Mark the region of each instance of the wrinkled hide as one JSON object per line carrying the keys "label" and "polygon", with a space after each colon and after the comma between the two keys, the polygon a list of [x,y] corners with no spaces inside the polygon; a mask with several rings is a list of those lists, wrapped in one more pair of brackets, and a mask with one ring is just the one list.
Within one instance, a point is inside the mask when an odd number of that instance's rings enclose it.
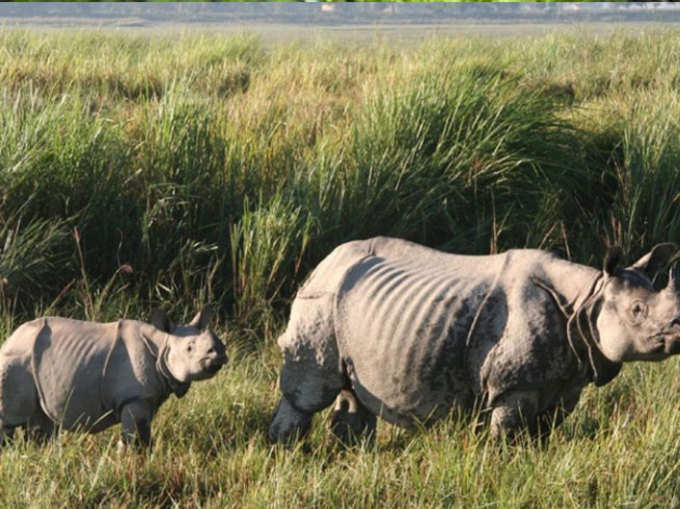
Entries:
{"label": "wrinkled hide", "polygon": [[[179,398],[184,395],[193,381],[211,376],[226,362],[224,347],[211,332],[192,329],[192,334],[174,335],[143,322],[126,320],[110,323],[94,323],[55,317],[35,319],[19,327],[0,348],[0,418],[4,434],[18,426],[35,424],[48,433],[54,423],[70,430],[78,428],[91,432],[97,432],[124,420],[123,412],[128,406],[132,428],[147,425],[160,405],[174,392]],[[192,351],[204,359],[198,362],[184,348],[190,343],[196,345]]]}
{"label": "wrinkled hide", "polygon": [[[286,441],[305,433],[309,420],[304,418],[332,403],[340,390],[350,390],[357,397],[357,415],[368,412],[400,426],[432,422],[448,414],[452,407],[468,410],[481,403],[492,412],[492,430],[496,436],[525,423],[535,433],[541,425],[560,420],[575,406],[582,388],[590,382],[603,385],[617,375],[625,358],[610,359],[603,354],[594,316],[604,304],[611,306],[612,292],[625,303],[629,291],[615,287],[635,270],[616,275],[563,260],[541,250],[514,250],[492,256],[464,256],[447,254],[398,239],[381,237],[341,245],[319,264],[296,296],[287,329],[278,340],[285,357],[280,379],[283,411],[274,414],[269,438]],[[668,314],[680,314],[680,306],[669,292]],[[364,429],[352,415],[351,429]],[[676,250],[668,248],[663,253],[665,261]],[[606,335],[608,346],[617,340]]]}
{"label": "wrinkled hide", "polygon": [[[150,325],[125,320],[110,324],[80,323],[73,320],[51,318],[39,320],[33,327],[38,330],[32,347],[31,367],[41,407],[47,416],[67,429],[72,429],[80,425],[92,431],[106,428],[119,420],[121,406],[130,399],[143,399],[152,401],[157,408],[172,393],[168,380],[156,368],[156,358],[144,342],[151,340],[156,331]],[[177,383],[178,397],[182,397],[190,385]]]}

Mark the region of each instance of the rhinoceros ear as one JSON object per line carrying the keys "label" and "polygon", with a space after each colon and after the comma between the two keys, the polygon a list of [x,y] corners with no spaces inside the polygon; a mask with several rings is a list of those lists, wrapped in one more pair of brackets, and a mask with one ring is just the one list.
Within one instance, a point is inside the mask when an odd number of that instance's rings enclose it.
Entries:
{"label": "rhinoceros ear", "polygon": [[617,246],[613,246],[608,249],[605,257],[603,266],[604,272],[608,275],[613,275],[621,260],[623,255],[621,248]]}
{"label": "rhinoceros ear", "polygon": [[166,312],[160,309],[156,309],[151,313],[150,323],[158,329],[167,333],[170,333],[172,328],[172,324],[167,315]]}
{"label": "rhinoceros ear", "polygon": [[678,245],[671,243],[662,243],[654,246],[651,251],[643,256],[630,267],[642,271],[651,279],[661,270],[665,268],[669,261],[678,250]]}
{"label": "rhinoceros ear", "polygon": [[189,325],[193,326],[200,330],[206,329],[211,321],[215,315],[214,310],[209,306],[205,306],[202,310],[198,312],[192,320]]}

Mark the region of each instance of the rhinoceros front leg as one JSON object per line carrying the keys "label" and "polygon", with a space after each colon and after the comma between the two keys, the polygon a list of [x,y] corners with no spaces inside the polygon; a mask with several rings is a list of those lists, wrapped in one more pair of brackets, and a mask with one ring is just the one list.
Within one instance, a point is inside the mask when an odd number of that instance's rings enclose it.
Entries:
{"label": "rhinoceros front leg", "polygon": [[141,400],[136,400],[124,405],[121,410],[122,439],[119,443],[119,451],[123,450],[127,444],[132,444],[147,447],[151,445],[151,421],[154,412],[150,404]]}
{"label": "rhinoceros front leg", "polygon": [[581,388],[566,393],[553,405],[538,412],[540,396],[538,391],[514,391],[503,396],[501,401],[495,405],[492,413],[491,424],[491,433],[494,438],[506,437],[512,441],[518,430],[527,429],[532,437],[545,438],[553,428],[559,425],[572,411],[577,403],[580,396]]}
{"label": "rhinoceros front leg", "polygon": [[556,404],[540,413],[535,420],[536,424],[536,428],[531,430],[533,434],[542,437],[546,437],[551,431],[554,428],[561,424],[564,419],[573,411],[580,397],[581,391],[580,387],[563,395]]}
{"label": "rhinoceros front leg", "polygon": [[504,395],[500,401],[496,403],[492,412],[491,421],[491,434],[494,439],[500,439],[504,437],[510,440],[514,439],[518,431],[525,429],[529,430],[532,435],[535,430],[534,422],[537,416],[536,411],[538,407],[538,392],[534,391],[514,391]]}
{"label": "rhinoceros front leg", "polygon": [[376,424],[377,418],[362,404],[351,390],[343,389],[337,397],[336,402],[331,421],[331,430],[340,441],[347,445],[353,445],[357,443],[361,440],[362,436],[366,436],[370,444],[375,440]]}

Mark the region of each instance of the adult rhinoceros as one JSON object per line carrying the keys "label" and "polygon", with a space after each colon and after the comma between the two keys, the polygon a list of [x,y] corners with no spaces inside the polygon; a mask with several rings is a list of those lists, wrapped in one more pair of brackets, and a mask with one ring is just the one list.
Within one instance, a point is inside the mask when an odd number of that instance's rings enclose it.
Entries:
{"label": "adult rhinoceros", "polygon": [[519,249],[488,256],[463,256],[444,253],[399,239],[381,237],[342,244],[323,260],[300,289],[292,305],[289,325],[278,341],[285,357],[279,381],[282,396],[269,428],[271,441],[289,441],[308,432],[313,414],[330,405],[340,393],[331,426],[341,438],[374,431],[376,415],[400,426],[431,422],[447,414],[453,406],[466,410],[481,402],[491,413],[492,436],[509,435],[525,425],[534,434],[540,433],[570,414],[586,384],[604,385],[617,375],[623,362],[638,360],[658,361],[680,351],[680,278],[672,269],[666,289],[656,292],[650,280],[679,249],[675,244],[659,244],[628,268],[619,267],[620,250],[610,250],[602,270],[573,263],[541,250]]}

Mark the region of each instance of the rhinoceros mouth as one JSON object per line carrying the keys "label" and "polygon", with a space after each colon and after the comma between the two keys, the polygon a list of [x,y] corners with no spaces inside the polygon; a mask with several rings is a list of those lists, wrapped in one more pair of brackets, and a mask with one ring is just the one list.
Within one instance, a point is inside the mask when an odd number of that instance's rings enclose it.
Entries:
{"label": "rhinoceros mouth", "polygon": [[215,364],[208,366],[206,369],[207,372],[213,375],[217,373],[221,368],[221,365],[217,364]]}
{"label": "rhinoceros mouth", "polygon": [[226,362],[226,358],[215,358],[208,357],[201,359],[200,363],[203,367],[206,373],[212,376],[218,372]]}
{"label": "rhinoceros mouth", "polygon": [[680,326],[675,325],[670,329],[662,334],[664,349],[665,353],[670,354],[675,354],[680,353]]}
{"label": "rhinoceros mouth", "polygon": [[649,353],[663,354],[670,355],[680,353],[680,325],[675,322],[672,326],[662,332],[655,335],[649,338],[649,342],[652,346]]}

